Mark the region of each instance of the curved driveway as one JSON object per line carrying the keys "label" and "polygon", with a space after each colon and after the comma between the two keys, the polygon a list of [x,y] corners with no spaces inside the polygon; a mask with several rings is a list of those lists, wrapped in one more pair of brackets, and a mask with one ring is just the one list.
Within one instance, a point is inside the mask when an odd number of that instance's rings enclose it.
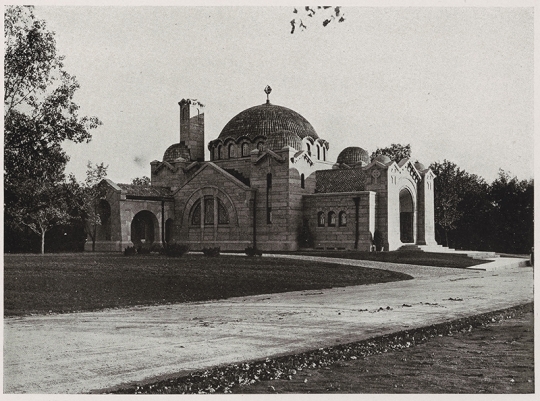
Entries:
{"label": "curved driveway", "polygon": [[86,393],[135,381],[141,381],[218,365],[262,358],[355,341],[408,328],[423,326],[530,302],[533,298],[533,270],[529,267],[517,267],[492,271],[469,270],[321,258],[334,262],[399,271],[412,275],[413,280],[370,285],[233,298],[219,301],[132,308],[79,313],[4,319],[4,393]]}

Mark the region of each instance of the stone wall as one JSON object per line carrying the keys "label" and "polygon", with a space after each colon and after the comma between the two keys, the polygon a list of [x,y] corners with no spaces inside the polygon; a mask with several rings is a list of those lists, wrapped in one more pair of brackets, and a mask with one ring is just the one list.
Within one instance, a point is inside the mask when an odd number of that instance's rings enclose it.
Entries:
{"label": "stone wall", "polygon": [[[314,247],[318,249],[356,249],[369,252],[372,242],[372,238],[375,228],[375,193],[370,191],[357,192],[308,195],[304,197],[304,219],[308,221],[311,234],[313,238]],[[340,225],[339,217],[342,212],[346,213],[346,225]],[[335,213],[336,221],[334,226],[330,225],[329,216],[331,212]],[[324,215],[324,226],[319,224],[319,213]],[[358,216],[356,216],[356,209],[355,198],[359,198],[358,211]],[[356,234],[358,224],[358,243],[356,246]]]}

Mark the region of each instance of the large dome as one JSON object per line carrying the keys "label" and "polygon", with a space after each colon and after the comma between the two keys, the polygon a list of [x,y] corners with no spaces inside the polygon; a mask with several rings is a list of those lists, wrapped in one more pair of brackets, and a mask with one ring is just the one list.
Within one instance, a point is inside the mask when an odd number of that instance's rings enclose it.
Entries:
{"label": "large dome", "polygon": [[276,150],[280,150],[286,146],[290,146],[298,151],[302,149],[302,142],[298,135],[290,131],[281,130],[270,133],[267,137],[266,146],[267,149]]}
{"label": "large dome", "polygon": [[270,103],[252,107],[243,111],[234,117],[228,122],[220,133],[219,138],[223,140],[230,138],[237,139],[243,136],[247,136],[252,140],[259,136],[266,136],[273,132],[282,130],[289,131],[296,134],[302,139],[307,136],[317,140],[318,136],[311,124],[303,117],[296,112],[285,107],[270,104]]}

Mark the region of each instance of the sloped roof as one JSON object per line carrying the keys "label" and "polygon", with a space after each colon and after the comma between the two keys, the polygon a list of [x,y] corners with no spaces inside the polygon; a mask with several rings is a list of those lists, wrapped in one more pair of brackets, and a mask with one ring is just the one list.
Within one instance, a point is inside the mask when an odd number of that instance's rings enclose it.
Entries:
{"label": "sloped roof", "polygon": [[128,196],[147,197],[151,198],[162,197],[172,197],[172,193],[170,188],[161,186],[144,185],[122,184],[116,184],[121,188],[122,192]]}
{"label": "sloped roof", "polygon": [[352,192],[359,191],[364,191],[366,183],[367,177],[366,173],[360,169],[336,169],[334,170],[320,170],[316,172],[316,193]]}

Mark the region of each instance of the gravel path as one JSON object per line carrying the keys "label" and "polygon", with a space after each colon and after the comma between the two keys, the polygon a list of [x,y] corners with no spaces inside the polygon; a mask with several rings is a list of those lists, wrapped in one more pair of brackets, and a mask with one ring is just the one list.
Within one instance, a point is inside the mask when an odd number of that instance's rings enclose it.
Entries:
{"label": "gravel path", "polygon": [[180,372],[186,372],[240,361],[258,359],[364,339],[413,327],[418,327],[526,303],[533,301],[533,270],[525,267],[493,272],[334,259],[330,261],[398,271],[414,276],[414,280],[371,285],[234,298],[220,301],[133,308],[69,314],[4,319],[4,393],[85,393],[135,381],[151,380]]}

